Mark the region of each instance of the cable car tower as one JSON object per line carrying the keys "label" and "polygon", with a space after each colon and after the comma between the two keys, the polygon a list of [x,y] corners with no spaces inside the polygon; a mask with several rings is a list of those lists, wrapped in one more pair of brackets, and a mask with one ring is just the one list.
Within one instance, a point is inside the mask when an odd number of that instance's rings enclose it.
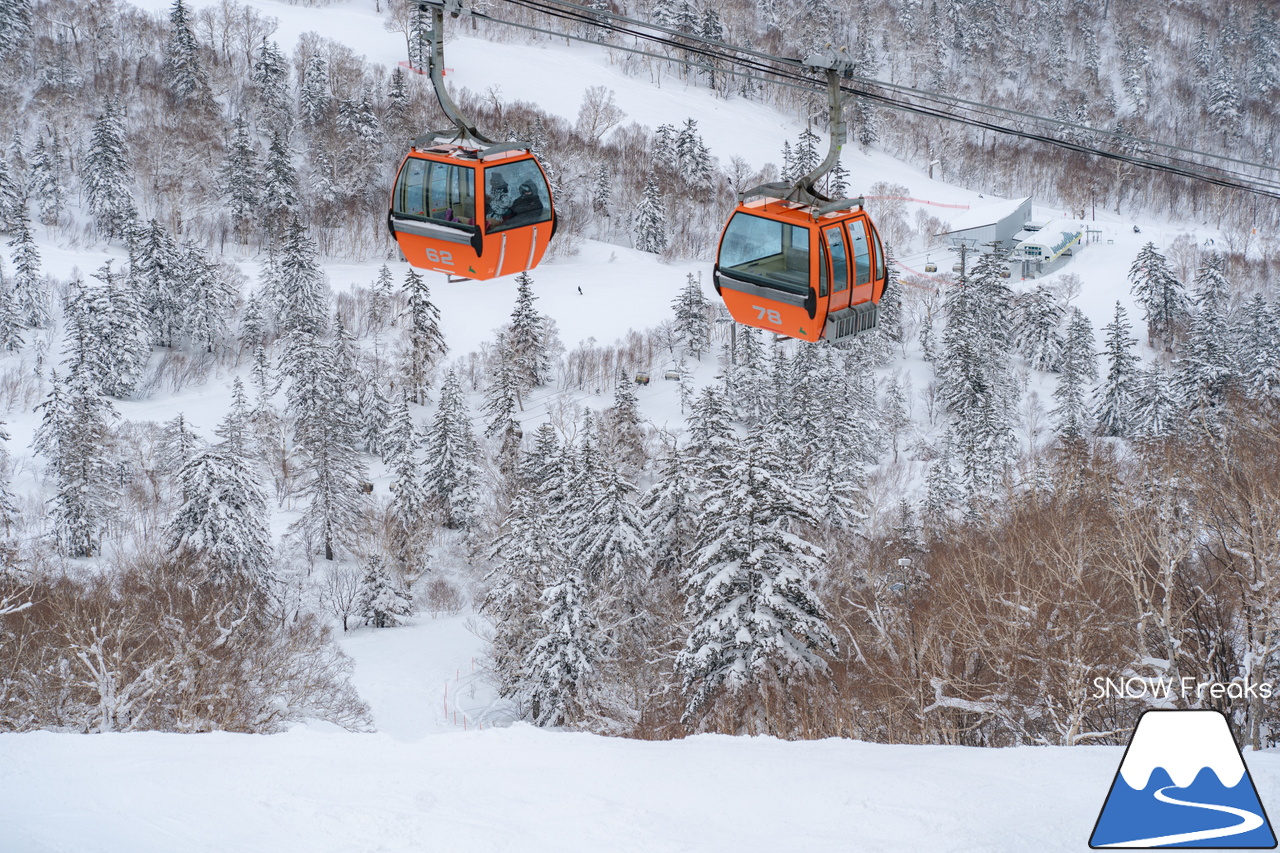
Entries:
{"label": "cable car tower", "polygon": [[739,194],[739,203],[722,232],[713,275],[714,284],[735,322],[807,341],[842,341],[875,328],[886,279],[886,256],[880,239],[862,199],[833,199],[818,191],[815,184],[835,166],[846,138],[839,78],[852,75],[854,63],[845,51],[832,51],[807,57],[804,66],[824,71],[828,83],[830,144],[826,157],[811,171],[792,182],[769,182]]}
{"label": "cable car tower", "polygon": [[452,129],[429,132],[415,139],[402,163],[390,198],[387,225],[409,264],[466,279],[484,280],[532,269],[540,262],[556,229],[556,217],[546,174],[526,143],[496,143],[470,123],[449,96],[444,84],[444,12],[455,18],[470,13],[461,0],[421,0],[418,11],[432,15],[426,57],[427,71],[444,114],[454,124]]}

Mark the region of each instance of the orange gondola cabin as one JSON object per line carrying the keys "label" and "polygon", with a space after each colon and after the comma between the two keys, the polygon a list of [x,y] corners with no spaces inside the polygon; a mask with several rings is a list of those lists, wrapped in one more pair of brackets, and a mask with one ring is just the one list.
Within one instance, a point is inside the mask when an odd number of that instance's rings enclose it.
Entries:
{"label": "orange gondola cabin", "polygon": [[530,270],[540,262],[555,231],[556,218],[548,183],[542,168],[527,147],[519,144],[499,144],[479,148],[437,141],[433,136],[416,139],[400,168],[391,197],[388,226],[407,262],[414,267],[442,272],[460,278],[483,280]]}
{"label": "orange gondola cabin", "polygon": [[737,207],[722,233],[712,281],[735,322],[807,341],[841,341],[876,327],[878,320],[878,307],[886,284],[886,256],[878,234],[867,212],[858,203],[818,205],[767,197],[745,201]]}

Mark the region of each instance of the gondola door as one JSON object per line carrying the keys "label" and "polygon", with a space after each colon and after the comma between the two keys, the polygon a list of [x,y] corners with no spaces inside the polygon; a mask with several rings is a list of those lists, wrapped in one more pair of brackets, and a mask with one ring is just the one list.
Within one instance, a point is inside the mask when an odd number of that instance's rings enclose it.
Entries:
{"label": "gondola door", "polygon": [[838,223],[823,229],[831,264],[832,275],[831,282],[831,295],[828,311],[833,312],[849,307],[850,300],[849,266],[843,227]]}
{"label": "gondola door", "polygon": [[867,230],[867,222],[863,217],[847,221],[851,240],[854,278],[850,296],[849,304],[858,305],[872,300],[873,292],[871,253]]}

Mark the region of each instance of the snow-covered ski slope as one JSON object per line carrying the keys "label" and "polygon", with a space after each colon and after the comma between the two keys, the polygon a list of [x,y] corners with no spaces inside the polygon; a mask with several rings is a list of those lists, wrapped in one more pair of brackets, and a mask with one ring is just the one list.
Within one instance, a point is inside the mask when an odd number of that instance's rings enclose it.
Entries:
{"label": "snow-covered ski slope", "polygon": [[[4,853],[151,853],[405,851],[548,853],[719,853],[966,851],[1017,853],[1084,850],[1122,753],[1117,747],[986,750],[969,748],[881,746],[847,741],[780,742],[772,739],[701,736],[674,742],[641,742],[544,731],[521,724],[508,728],[400,740],[388,734],[358,735],[301,730],[275,736],[133,734],[84,737],[43,733],[0,738],[0,847]],[[1269,754],[1248,757],[1264,804],[1280,796],[1280,759]]]}
{"label": "snow-covered ski slope", "polygon": [[[1123,751],[1118,746],[993,750],[873,745],[833,740],[797,743],[706,735],[668,743],[638,742],[503,726],[488,708],[489,692],[470,667],[483,648],[461,617],[434,620],[423,614],[410,627],[355,632],[342,642],[356,662],[355,684],[373,709],[378,734],[356,735],[314,726],[277,736],[131,734],[86,736],[46,733],[0,737],[0,853],[59,851],[515,851],[984,851],[1083,851]],[[627,77],[597,48],[574,43],[492,44],[459,33],[447,44],[450,85],[532,102],[573,121],[587,85],[608,85],[628,120],[651,126],[694,118],[712,153],[724,162],[736,154],[755,166],[779,161],[782,144],[803,129],[798,121],[742,99],[723,101],[673,78]],[[578,255],[547,263],[534,273],[539,310],[553,317],[568,348],[592,337],[603,344],[666,319],[687,272],[701,272],[710,298],[709,260],[668,265],[626,247],[587,242]],[[1100,242],[1089,246],[1063,271],[1080,276],[1084,289],[1074,301],[1099,328],[1109,321],[1117,299],[1134,313],[1125,274],[1143,242],[1165,246],[1186,230],[1200,242],[1214,233],[1201,223],[1134,223],[1099,211]],[[336,39],[388,69],[405,57],[402,36],[386,31],[370,0],[313,8],[256,0],[250,4],[281,21],[274,38],[288,52],[306,30]],[[516,293],[512,280],[452,283],[433,275],[432,291],[453,356],[475,350],[506,319]],[[980,205],[990,198],[934,180],[885,152],[848,146],[842,156],[858,193],[880,180],[903,184],[912,196],[947,204]],[[220,382],[168,396],[117,404],[127,419],[164,421],[182,410],[207,435],[226,408],[228,388]],[[87,274],[122,253],[118,246],[71,249],[41,240],[43,269],[64,278],[75,265]],[[1246,755],[1263,804],[1280,803],[1280,757],[1267,753]],[[674,382],[640,390],[642,409],[658,425],[679,420]],[[372,283],[379,263],[325,263],[330,283],[336,290]],[[34,416],[8,412],[14,455],[27,455]],[[1049,220],[1063,213],[1039,198],[1035,216]],[[715,362],[708,356],[698,370],[698,381],[711,381]],[[139,0],[142,7],[167,14],[170,0]],[[951,268],[948,253],[933,253],[940,270]],[[245,261],[245,273],[256,280],[257,262]],[[404,278],[405,264],[391,264],[397,282]],[[31,474],[13,485],[34,488]]]}

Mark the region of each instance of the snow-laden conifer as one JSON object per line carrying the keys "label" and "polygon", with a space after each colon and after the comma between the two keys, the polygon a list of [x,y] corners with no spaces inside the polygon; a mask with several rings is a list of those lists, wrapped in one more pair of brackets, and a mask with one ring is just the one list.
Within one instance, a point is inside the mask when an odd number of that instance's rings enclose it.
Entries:
{"label": "snow-laden conifer", "polygon": [[237,116],[234,121],[232,135],[218,177],[218,189],[223,198],[226,212],[231,218],[232,227],[242,242],[247,242],[250,228],[257,215],[261,196],[261,170],[256,149],[249,131],[249,126],[243,117]]}
{"label": "snow-laden conifer", "polygon": [[1057,435],[1065,442],[1078,442],[1092,431],[1092,415],[1089,397],[1089,392],[1097,378],[1097,364],[1092,327],[1087,317],[1077,308],[1071,308],[1061,353],[1059,381],[1053,395],[1058,404],[1050,414],[1055,418]]}
{"label": "snow-laden conifer", "polygon": [[180,471],[182,503],[166,529],[170,549],[190,556],[203,567],[204,576],[199,579],[222,583],[245,582],[265,593],[272,579],[270,562],[271,540],[266,499],[248,462],[233,444],[226,443],[195,451]]}
{"label": "snow-laden conifer", "polygon": [[450,528],[468,528],[477,520],[480,507],[480,482],[479,451],[471,426],[466,400],[456,372],[450,368],[441,387],[439,406],[426,436],[426,460],[423,473],[424,487],[427,494],[442,510],[445,525]]}
{"label": "snow-laden conifer", "polygon": [[109,237],[123,236],[137,215],[130,187],[131,179],[122,110],[116,100],[108,98],[103,113],[94,125],[89,147],[81,173],[89,203],[89,209],[102,233]]}
{"label": "snow-laden conifer", "polygon": [[89,557],[97,554],[105,525],[114,506],[110,451],[110,424],[119,417],[90,371],[72,362],[70,373],[64,381],[55,371],[51,374],[49,395],[37,408],[41,413],[41,422],[34,435],[33,449],[45,457],[55,486],[55,495],[49,502],[55,538],[63,551],[73,557]]}
{"label": "snow-laden conifer", "polygon": [[323,548],[326,559],[333,560],[338,549],[349,547],[355,540],[364,503],[360,485],[367,480],[367,472],[357,453],[358,423],[348,396],[350,377],[340,375],[336,369],[335,347],[327,345],[308,332],[299,329],[290,335],[281,361],[289,381],[286,391],[289,411],[294,419],[294,440],[301,457],[300,462],[306,478],[301,491],[306,507],[294,526]]}
{"label": "snow-laden conifer", "polygon": [[660,253],[664,251],[668,243],[665,207],[658,186],[656,173],[650,172],[645,185],[640,202],[636,206],[633,216],[633,235],[635,248],[644,252]]}
{"label": "snow-laden conifer", "polygon": [[1184,326],[1189,314],[1189,305],[1183,285],[1174,274],[1165,256],[1158,252],[1153,242],[1147,242],[1140,251],[1130,269],[1129,276],[1132,292],[1145,311],[1148,328],[1148,340],[1152,343],[1159,340],[1166,349],[1171,349],[1174,336]]}
{"label": "snow-laden conifer", "polygon": [[1245,306],[1245,323],[1240,336],[1238,355],[1241,385],[1250,397],[1273,404],[1280,401],[1280,330],[1277,326],[1277,312],[1268,304],[1262,294],[1255,294]]}
{"label": "snow-laden conifer", "polygon": [[49,321],[49,309],[47,291],[40,274],[40,256],[27,220],[24,206],[15,228],[15,236],[8,244],[13,251],[11,257],[14,267],[12,290],[18,316],[26,326],[38,328],[46,326]]}
{"label": "snow-laden conifer", "polygon": [[1016,301],[1015,340],[1016,349],[1025,358],[1032,369],[1043,371],[1057,371],[1060,365],[1061,353],[1064,341],[1059,329],[1064,311],[1053,291],[1041,283]]}
{"label": "snow-laden conifer", "polygon": [[1197,273],[1193,303],[1197,309],[1191,320],[1189,333],[1180,354],[1175,385],[1193,407],[1201,409],[1220,405],[1237,379],[1229,312],[1230,287],[1223,273],[1223,263],[1220,255],[1212,253]]}
{"label": "snow-laden conifer", "polygon": [[374,555],[366,559],[365,571],[360,583],[358,608],[361,617],[366,625],[376,628],[395,627],[403,623],[404,619],[412,614],[412,596],[393,576],[389,568],[380,557]]}
{"label": "snow-laden conifer", "polygon": [[1138,341],[1130,335],[1132,328],[1128,321],[1127,314],[1121,303],[1117,300],[1115,314],[1111,323],[1104,327],[1107,374],[1098,396],[1098,403],[1095,413],[1099,435],[1116,437],[1127,437],[1131,435],[1137,387],[1139,357],[1131,351]]}
{"label": "snow-laden conifer", "polygon": [[581,719],[591,702],[599,672],[598,663],[603,656],[596,619],[585,591],[586,584],[574,568],[564,564],[551,583],[542,591],[537,638],[522,661],[520,697],[534,723],[540,726],[564,725]]}
{"label": "snow-laden conifer", "polygon": [[187,8],[181,0],[174,0],[170,15],[171,28],[166,53],[166,68],[170,90],[179,105],[188,105],[210,101],[211,96],[207,75],[200,62],[199,45],[192,30]]}
{"label": "snow-laden conifer", "polygon": [[745,705],[748,725],[759,722],[764,713],[762,696],[773,686],[827,670],[822,653],[835,650],[836,642],[826,624],[827,615],[810,584],[825,554],[795,533],[797,525],[814,525],[818,522],[808,498],[780,475],[785,465],[775,454],[762,429],[756,427],[712,482],[704,503],[704,519],[697,557],[683,578],[688,593],[687,612],[694,627],[675,663],[686,702],[684,721],[694,727],[726,693],[733,703]]}
{"label": "snow-laden conifer", "polygon": [[412,268],[407,273],[403,287],[406,298],[406,306],[403,314],[406,351],[403,374],[415,402],[426,404],[426,391],[430,384],[430,370],[447,354],[447,346],[439,326],[439,309],[431,302],[429,287],[424,276]]}
{"label": "snow-laden conifer", "polygon": [[688,352],[700,361],[702,353],[710,349],[711,343],[711,325],[707,315],[708,304],[702,289],[701,277],[689,273],[684,287],[673,303],[675,314],[675,327]]}

